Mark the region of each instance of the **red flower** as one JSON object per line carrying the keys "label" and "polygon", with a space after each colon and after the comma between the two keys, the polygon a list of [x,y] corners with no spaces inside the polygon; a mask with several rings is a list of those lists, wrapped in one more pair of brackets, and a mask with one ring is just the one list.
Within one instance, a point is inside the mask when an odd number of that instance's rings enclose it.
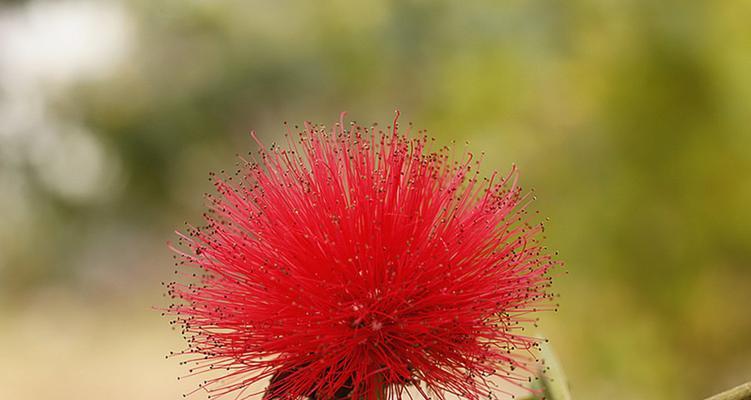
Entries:
{"label": "red flower", "polygon": [[519,384],[528,380],[536,339],[523,335],[523,325],[535,321],[534,311],[551,308],[547,270],[556,263],[538,242],[543,225],[526,223],[526,207],[531,198],[518,187],[515,169],[503,178],[479,179],[471,154],[462,162],[452,161],[448,147],[432,153],[426,136],[413,137],[398,132],[397,119],[387,132],[340,122],[331,130],[307,124],[296,140],[288,136],[287,147],[260,148],[258,161],[243,161],[235,176],[212,177],[219,196],[208,196],[211,204],[204,227],[192,228],[180,236],[184,252],[176,250],[181,261],[197,268],[198,283],[170,283],[169,294],[181,301],[169,308],[186,334],[192,374],[219,370],[199,387],[217,398],[229,393],[238,398],[251,398],[250,384],[272,377],[265,398],[369,399],[406,396],[406,387],[414,385],[423,396],[443,399],[446,392],[477,400],[497,390],[491,378]]}

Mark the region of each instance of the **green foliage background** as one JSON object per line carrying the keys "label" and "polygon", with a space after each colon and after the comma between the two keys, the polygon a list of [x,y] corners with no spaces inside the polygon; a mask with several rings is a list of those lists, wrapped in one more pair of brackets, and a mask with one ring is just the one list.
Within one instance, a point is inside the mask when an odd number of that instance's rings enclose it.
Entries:
{"label": "green foliage background", "polygon": [[[41,399],[47,390],[82,398],[171,398],[185,388],[173,379],[182,370],[160,356],[179,347],[179,338],[148,307],[161,302],[159,280],[170,278],[171,258],[164,244],[184,221],[199,222],[208,171],[234,167],[234,154],[254,150],[247,133],[253,129],[268,143],[282,135],[282,121],[332,123],[342,110],[359,123],[390,122],[395,109],[446,144],[455,139],[461,149],[486,153],[486,170],[519,166],[525,186],[536,190],[538,209],[551,219],[547,230],[550,247],[559,250],[569,272],[558,277],[561,311],[545,316],[539,331],[551,339],[569,378],[574,399],[697,399],[751,378],[751,22],[751,3],[744,1],[374,1],[347,2],[130,0],[122,4],[133,19],[135,44],[110,76],[84,80],[47,96],[48,107],[61,119],[85,126],[106,151],[113,175],[94,195],[71,198],[52,190],[38,176],[32,164],[0,152],[0,168],[5,184],[22,187],[22,202],[1,197],[0,256],[0,339],[19,344],[0,365],[1,386],[25,394],[23,370],[50,383],[30,390]],[[51,366],[62,361],[70,367],[62,370]]]}

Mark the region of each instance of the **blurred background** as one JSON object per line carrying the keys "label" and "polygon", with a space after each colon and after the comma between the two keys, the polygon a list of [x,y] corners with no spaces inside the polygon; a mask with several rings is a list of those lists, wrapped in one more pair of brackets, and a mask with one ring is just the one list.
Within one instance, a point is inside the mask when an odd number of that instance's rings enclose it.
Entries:
{"label": "blurred background", "polygon": [[0,343],[0,398],[171,399],[190,389],[175,378],[186,371],[163,355],[182,346],[181,339],[151,307],[165,304],[160,284],[172,271],[171,255],[164,244],[185,221],[200,222],[208,171],[234,167],[234,154],[254,150],[247,133],[253,129],[268,143],[283,134],[282,121],[334,123],[341,110],[360,123],[390,122],[397,107],[403,119],[428,130],[442,143],[470,141],[467,149],[486,152],[486,169],[506,170],[516,162],[526,186],[537,191],[536,207],[549,217],[549,247],[559,250],[569,272],[558,277],[561,311],[546,315],[539,331],[550,338],[567,373],[575,399],[698,399],[751,378],[751,22],[751,1],[598,1],[594,0],[426,1],[334,1],[328,2],[197,0],[7,1],[0,3]]}

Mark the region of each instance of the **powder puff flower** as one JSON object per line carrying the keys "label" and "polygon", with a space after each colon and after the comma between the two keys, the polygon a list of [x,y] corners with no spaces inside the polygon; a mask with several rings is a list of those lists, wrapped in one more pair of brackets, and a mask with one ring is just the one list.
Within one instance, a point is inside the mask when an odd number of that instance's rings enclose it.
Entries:
{"label": "powder puff flower", "polygon": [[[521,386],[536,369],[533,349],[539,340],[524,334],[524,327],[536,321],[535,312],[552,308],[549,269],[558,264],[540,243],[543,224],[529,222],[527,208],[532,197],[517,185],[517,171],[480,179],[472,154],[455,161],[449,148],[432,149],[432,141],[423,133],[399,132],[398,118],[385,130],[340,122],[331,129],[309,124],[296,134],[289,132],[284,146],[261,147],[256,156],[241,160],[237,173],[212,175],[217,194],[208,196],[209,207],[204,226],[187,228],[174,250],[190,276],[169,284],[169,293],[176,301],[168,310],[188,340],[188,348],[181,353],[193,373],[207,377],[198,387],[212,398],[319,399],[360,399],[413,398],[407,388],[425,398],[444,399],[448,392],[471,400],[491,397],[503,390],[502,380]],[[270,382],[261,392],[250,388],[253,383]]]}

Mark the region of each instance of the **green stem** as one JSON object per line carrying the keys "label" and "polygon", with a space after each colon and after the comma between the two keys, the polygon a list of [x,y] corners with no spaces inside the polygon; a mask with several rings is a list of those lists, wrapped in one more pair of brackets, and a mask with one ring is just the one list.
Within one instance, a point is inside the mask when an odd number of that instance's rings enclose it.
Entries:
{"label": "green stem", "polygon": [[715,395],[706,399],[707,400],[751,400],[751,381],[743,384],[721,393]]}
{"label": "green stem", "polygon": [[380,388],[378,389],[377,394],[377,399],[381,400],[385,400],[386,398],[386,387],[383,383],[383,379],[380,374],[379,376],[378,374],[378,380]]}

